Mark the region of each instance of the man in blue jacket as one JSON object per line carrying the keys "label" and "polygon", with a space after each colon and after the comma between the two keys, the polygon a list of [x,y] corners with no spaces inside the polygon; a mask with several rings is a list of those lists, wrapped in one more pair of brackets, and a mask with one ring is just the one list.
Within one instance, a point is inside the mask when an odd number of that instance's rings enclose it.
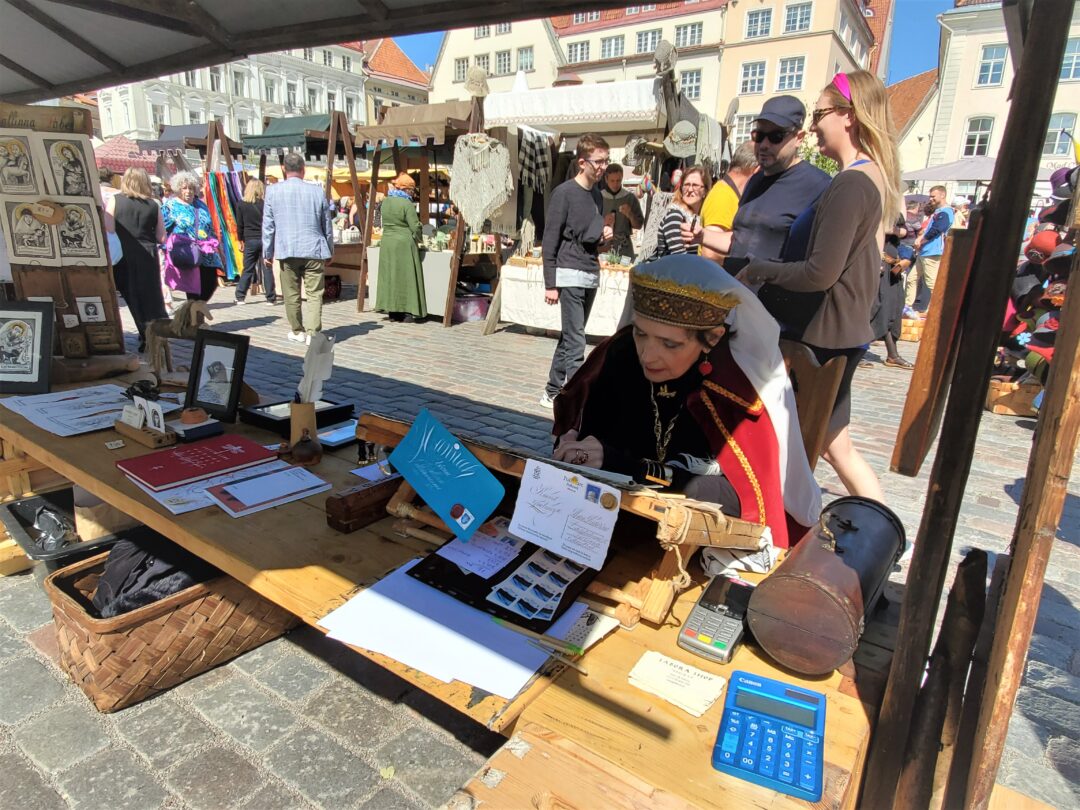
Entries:
{"label": "man in blue jacket", "polygon": [[955,214],[952,208],[946,202],[946,190],[944,186],[937,185],[930,189],[930,200],[934,208],[931,220],[925,231],[916,239],[913,246],[917,255],[916,272],[909,272],[906,282],[904,316],[910,318],[917,316],[913,308],[921,279],[932,294],[935,285],[946,235],[953,225]]}

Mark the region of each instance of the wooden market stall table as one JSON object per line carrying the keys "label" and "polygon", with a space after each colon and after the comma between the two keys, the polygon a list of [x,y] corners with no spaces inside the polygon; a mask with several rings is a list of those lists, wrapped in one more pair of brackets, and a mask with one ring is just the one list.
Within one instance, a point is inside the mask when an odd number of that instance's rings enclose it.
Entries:
{"label": "wooden market stall table", "polygon": [[334,247],[334,254],[325,266],[324,271],[325,275],[336,275],[340,277],[341,285],[359,287],[361,258],[363,247],[362,243],[358,241],[349,243],[335,242]]}
{"label": "wooden market stall table", "polygon": [[[560,308],[545,304],[542,259],[513,257],[502,267],[500,281],[502,291],[500,321],[513,323],[528,327],[556,331],[561,331]],[[622,317],[629,286],[629,268],[615,268],[606,266],[601,269],[597,295],[585,327],[586,335],[609,336],[615,332]]]}
{"label": "wooden market stall table", "polygon": [[[551,661],[514,700],[505,700],[457,681],[447,684],[376,653],[355,650],[486,727],[509,734],[520,715],[521,726],[590,752],[680,800],[672,806],[738,806],[733,801],[772,806],[802,806],[800,802],[713,770],[709,761],[720,717],[722,700],[697,719],[627,684],[627,673],[646,650],[652,649],[723,676],[738,668],[771,675],[824,692],[828,698],[825,757],[826,805],[853,806],[873,716],[891,654],[892,627],[870,628],[857,657],[857,676],[834,673],[825,679],[805,679],[780,671],[752,647],[743,645],[729,666],[720,666],[686,653],[675,646],[678,626],[698,592],[703,577],[697,575],[698,585],[682,595],[664,627],[639,624],[631,631],[618,630],[589,651],[583,659],[588,677]],[[431,552],[430,544],[393,533],[390,517],[347,535],[326,526],[324,493],[235,520],[213,507],[175,516],[150,498],[115,467],[115,461],[151,451],[132,442],[114,452],[103,445],[116,436],[109,430],[63,439],[8,411],[0,409],[0,439],[211,563],[311,625],[412,558]],[[656,562],[658,548],[645,545],[620,550],[604,569],[630,585]],[[355,446],[326,454],[314,471],[338,491],[357,484]],[[266,444],[277,436],[239,423],[226,429]]]}

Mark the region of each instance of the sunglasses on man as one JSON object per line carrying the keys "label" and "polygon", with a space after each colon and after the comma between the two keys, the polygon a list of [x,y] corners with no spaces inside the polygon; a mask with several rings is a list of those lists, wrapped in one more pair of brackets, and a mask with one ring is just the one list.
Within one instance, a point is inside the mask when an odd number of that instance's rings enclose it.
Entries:
{"label": "sunglasses on man", "polygon": [[764,132],[756,129],[751,131],[750,138],[755,144],[759,144],[766,140],[771,144],[777,145],[795,131],[791,129],[774,130],[769,132]]}

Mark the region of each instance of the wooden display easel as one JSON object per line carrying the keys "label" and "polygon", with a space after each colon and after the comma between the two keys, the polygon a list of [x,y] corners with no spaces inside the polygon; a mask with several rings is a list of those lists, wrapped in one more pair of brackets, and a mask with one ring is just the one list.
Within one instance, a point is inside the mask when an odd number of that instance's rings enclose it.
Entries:
{"label": "wooden display easel", "polygon": [[[125,350],[114,276],[106,242],[105,249],[107,264],[103,266],[70,265],[59,267],[11,263],[16,298],[23,300],[32,297],[47,297],[53,299],[56,343],[63,357],[82,359],[95,354],[122,354]],[[20,128],[32,131],[93,135],[92,121],[88,111],[76,108],[19,105],[0,103],[0,120],[17,122]],[[74,326],[65,325],[64,315],[77,314],[76,297],[100,297],[106,316],[106,322],[86,324],[79,318]],[[99,200],[94,200],[102,239],[105,233],[103,209]],[[54,347],[46,347],[45,352],[51,353]],[[96,166],[87,167],[96,172]]]}

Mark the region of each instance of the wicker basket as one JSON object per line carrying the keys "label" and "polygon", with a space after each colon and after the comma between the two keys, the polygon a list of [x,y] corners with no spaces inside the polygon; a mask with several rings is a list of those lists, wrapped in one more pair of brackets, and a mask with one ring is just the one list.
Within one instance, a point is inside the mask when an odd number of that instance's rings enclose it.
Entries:
{"label": "wicker basket", "polygon": [[923,319],[911,319],[903,318],[901,324],[900,341],[919,342],[923,333],[925,322]]}
{"label": "wicker basket", "polygon": [[44,585],[52,606],[62,666],[101,712],[117,711],[171,688],[215,666],[275,638],[297,624],[295,616],[269,602],[233,578],[224,576],[186,589],[164,599],[110,619],[94,618],[91,600],[108,554],[103,553],[60,569],[46,578]]}

